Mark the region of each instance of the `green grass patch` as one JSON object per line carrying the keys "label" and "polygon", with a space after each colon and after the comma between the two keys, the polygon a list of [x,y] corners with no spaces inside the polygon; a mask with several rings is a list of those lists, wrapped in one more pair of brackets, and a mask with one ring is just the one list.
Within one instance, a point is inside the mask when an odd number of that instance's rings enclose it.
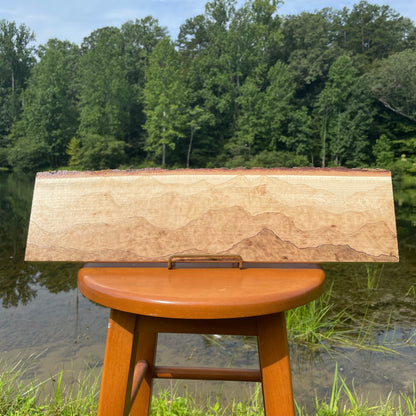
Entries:
{"label": "green grass patch", "polygon": [[172,416],[176,415],[197,416],[259,416],[264,414],[263,409],[261,386],[258,384],[252,396],[247,401],[237,401],[233,400],[230,404],[223,404],[218,397],[213,400],[209,397],[205,399],[197,399],[195,395],[190,394],[186,388],[184,393],[178,394],[176,388],[163,390],[156,396],[152,398],[151,416]]}
{"label": "green grass patch", "polygon": [[[338,311],[332,299],[332,286],[317,299],[297,308],[287,311],[286,318],[288,337],[292,343],[306,345],[312,350],[320,348],[328,351],[336,347],[353,348],[392,353],[396,353],[395,349],[396,345],[390,343],[386,337],[380,341],[375,334],[382,329],[386,334],[392,327],[389,317],[387,322],[380,323],[372,319],[369,314],[369,305],[367,304],[361,315],[357,317],[346,308]],[[371,290],[373,284],[379,284],[381,273],[379,269],[375,269],[368,272],[370,284],[366,289]]]}
{"label": "green grass patch", "polygon": [[329,288],[317,299],[297,308],[287,311],[286,316],[286,321],[289,339],[294,342],[306,344],[311,347],[320,345],[326,347],[329,342],[347,343],[348,339],[345,336],[348,330],[340,328],[345,327],[344,322],[348,317],[344,311],[333,313],[333,305],[331,302],[332,288]]}
{"label": "green grass patch", "polygon": [[11,366],[0,360],[0,416],[41,416],[58,415],[63,416],[86,415],[95,415],[97,410],[97,400],[99,392],[98,378],[93,370],[79,374],[76,379],[72,379],[70,383],[64,381],[64,370],[45,381],[34,380],[27,385],[21,381],[30,369],[37,356],[32,356],[26,359],[21,359]]}
{"label": "green grass patch", "polygon": [[[65,374],[62,370],[58,375],[43,382],[34,381],[29,385],[23,385],[19,380],[26,368],[27,360],[20,360],[15,365],[8,367],[4,362],[0,362],[0,416],[85,416],[97,414],[98,389],[97,380],[94,370],[89,370],[69,386],[64,382]],[[346,382],[339,374],[336,367],[330,396],[324,400],[316,397],[314,410],[308,412],[295,402],[297,416],[410,416],[416,414],[416,389],[413,383],[413,391],[409,394],[400,393],[396,394],[390,393],[376,403],[370,403],[367,397],[357,392],[354,386],[348,386]],[[232,401],[227,404],[222,404],[223,399],[215,398],[199,399],[197,394],[192,396],[187,389],[178,394],[177,383],[174,387],[161,390],[158,395],[153,397],[152,404],[151,416],[263,416],[261,385],[257,385],[251,397],[244,401]],[[43,389],[52,388],[52,393],[46,398],[41,399]]]}
{"label": "green grass patch", "polygon": [[391,392],[386,398],[382,398],[376,403],[370,403],[367,397],[357,392],[354,386],[349,387],[344,379],[338,375],[338,371],[336,366],[330,399],[323,401],[316,398],[316,410],[311,414],[306,412],[298,406],[296,410],[299,416],[400,416],[412,416],[416,415],[416,395],[415,386],[413,383],[413,390],[410,395],[402,393],[395,395]]}

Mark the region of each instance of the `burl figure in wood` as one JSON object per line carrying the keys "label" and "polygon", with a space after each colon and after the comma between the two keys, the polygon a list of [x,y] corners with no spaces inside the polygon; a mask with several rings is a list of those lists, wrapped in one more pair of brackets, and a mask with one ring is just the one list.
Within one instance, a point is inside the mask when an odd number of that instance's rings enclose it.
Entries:
{"label": "burl figure in wood", "polygon": [[[90,299],[111,309],[99,404],[99,415],[148,415],[153,378],[211,379],[256,381],[262,383],[266,416],[294,416],[288,347],[284,311],[304,304],[318,297],[324,289],[324,272],[313,263],[329,262],[398,261],[398,253],[390,172],[337,169],[269,169],[235,170],[216,169],[212,170],[164,170],[44,173],[37,174],[25,260],[38,261],[70,261],[89,262],[78,273],[78,288]],[[239,334],[258,336],[259,370],[156,366],[155,361],[158,332]]]}

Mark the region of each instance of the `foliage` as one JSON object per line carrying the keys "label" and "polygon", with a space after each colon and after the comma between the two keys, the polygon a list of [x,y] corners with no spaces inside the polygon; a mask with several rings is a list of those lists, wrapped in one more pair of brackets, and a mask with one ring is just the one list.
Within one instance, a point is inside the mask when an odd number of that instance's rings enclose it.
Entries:
{"label": "foliage", "polygon": [[[87,415],[96,414],[97,409],[98,379],[95,375],[93,368],[84,374],[82,373],[69,384],[65,373],[62,371],[48,380],[40,382],[36,380],[29,384],[24,385],[21,380],[30,369],[37,356],[31,356],[26,359],[21,359],[12,365],[0,360],[0,414],[6,416],[30,416],[53,415],[70,416],[75,414],[80,415]],[[53,394],[48,394],[44,400],[39,398],[47,387]]]}
{"label": "foliage", "polygon": [[[14,143],[14,149],[28,146],[33,149],[35,144],[37,149],[43,153],[43,163],[39,163],[38,168],[45,166],[57,166],[66,162],[65,150],[70,138],[76,133],[78,117],[76,94],[74,87],[74,78],[80,49],[75,45],[68,42],[62,42],[56,39],[51,39],[45,46],[41,46],[39,51],[40,59],[33,69],[26,89],[23,94],[25,104],[19,121],[15,123],[11,138]],[[10,159],[12,165],[27,168],[19,159]]]}
{"label": "foliage", "polygon": [[278,151],[269,152],[267,151],[263,151],[254,157],[250,162],[249,167],[298,167],[309,166],[308,158],[302,155],[298,155],[294,153],[285,151],[278,152]]}
{"label": "foliage", "polygon": [[102,136],[95,134],[88,134],[81,140],[81,148],[76,153],[76,157],[75,161],[78,160],[78,166],[82,169],[96,170],[108,168],[116,168],[125,162],[126,155],[125,154],[125,142],[118,140],[110,136]]}
{"label": "foliage", "polygon": [[152,398],[152,404],[150,416],[172,416],[176,415],[199,416],[223,416],[227,415],[236,416],[260,416],[264,414],[261,395],[261,389],[258,385],[252,395],[247,401],[241,402],[234,401],[228,405],[221,405],[218,396],[215,400],[207,399],[206,403],[198,403],[196,399],[189,392],[187,388],[183,394],[178,394],[176,389],[170,389],[163,390],[159,395]]}
{"label": "foliage", "polygon": [[[235,0],[215,0],[206,2],[205,13],[190,18],[181,26],[177,41],[169,40],[166,30],[151,16],[126,22],[120,27],[105,27],[97,29],[84,39],[80,46],[53,39],[38,48],[38,60],[34,61],[33,36],[28,29],[2,20],[0,29],[0,166],[31,170],[71,165],[78,168],[97,166],[104,168],[120,163],[126,166],[162,165],[167,167],[266,166],[344,166],[349,167],[386,166],[401,174],[406,171],[396,166],[403,153],[412,158],[408,150],[416,134],[414,79],[416,32],[414,24],[387,6],[360,1],[350,9],[335,10],[327,8],[311,13],[279,16],[279,0],[250,0],[239,7]],[[111,138],[111,157],[103,148],[103,140],[89,140],[94,135]],[[71,143],[73,136],[79,140],[79,149]]]}
{"label": "foliage", "polygon": [[392,149],[391,142],[385,134],[382,134],[377,140],[373,147],[373,152],[375,159],[375,166],[379,168],[387,169],[391,169],[394,159],[394,152]]}
{"label": "foliage", "polygon": [[47,168],[49,165],[48,161],[50,158],[50,150],[44,142],[37,142],[28,138],[22,138],[24,137],[18,139],[13,147],[8,152],[7,161],[16,169],[25,172],[33,172]]}
{"label": "foliage", "polygon": [[[28,366],[29,360],[20,360],[16,363],[8,366],[4,362],[0,362],[0,414],[6,416],[32,416],[57,415],[61,416],[80,415],[95,415],[97,411],[98,379],[94,373],[94,369],[90,369],[75,379],[75,388],[65,379],[66,373],[62,371],[48,380],[41,382],[34,380],[30,385],[24,385],[20,380]],[[416,394],[414,384],[412,392],[395,395],[391,393],[384,399],[380,398],[377,403],[370,403],[368,399],[361,395],[340,376],[337,365],[335,367],[331,393],[327,400],[316,398],[314,414],[318,416],[402,416],[415,414],[416,408]],[[233,401],[227,405],[222,405],[217,397],[214,401],[209,398],[204,403],[199,401],[185,389],[184,393],[178,393],[178,383],[173,388],[161,390],[159,394],[152,398],[151,416],[222,416],[226,415],[241,416],[253,416],[264,415],[260,388],[258,384],[251,397],[245,401]],[[309,416],[308,412],[295,401],[298,416]],[[52,387],[52,393],[41,401],[40,393],[46,388]]]}
{"label": "foliage", "polygon": [[312,89],[321,86],[325,79],[331,64],[341,52],[336,44],[332,47],[327,47],[331,43],[332,27],[332,17],[328,8],[316,13],[309,13],[303,12],[298,15],[294,15],[290,16],[284,21],[282,30],[284,38],[283,46],[284,56],[284,60],[288,63],[290,71],[293,75],[296,82],[298,91],[305,95]]}
{"label": "foliage", "polygon": [[378,62],[374,69],[368,73],[368,77],[372,91],[378,100],[388,109],[415,122],[416,122],[416,103],[415,99],[416,89],[416,50],[409,49],[399,53],[395,53],[383,60]]}
{"label": "foliage", "polygon": [[22,23],[19,27],[13,22],[9,22],[5,20],[0,20],[0,85],[1,121],[0,136],[7,135],[10,131],[11,123],[17,119],[21,106],[20,95],[24,89],[31,70],[35,62],[33,51],[34,34]]}
{"label": "foliage", "polygon": [[162,155],[162,166],[165,166],[166,154],[166,147],[174,150],[178,140],[184,137],[181,127],[186,123],[185,113],[186,99],[186,94],[184,81],[180,65],[179,57],[170,39],[166,38],[159,42],[150,57],[146,85],[144,91],[144,111],[147,117],[146,122],[144,126],[148,134],[146,140],[146,150],[156,156]]}
{"label": "foliage", "polygon": [[[298,155],[292,152],[282,151],[264,151],[257,154],[248,161],[246,157],[239,155],[237,155],[227,161],[224,167],[231,168],[244,167],[248,168],[265,167],[263,168],[284,167],[290,168],[293,167],[301,167],[310,166],[310,165],[306,156]],[[246,151],[248,152],[249,148],[247,147]]]}
{"label": "foliage", "polygon": [[67,148],[66,152],[69,157],[68,166],[75,169],[79,168],[81,164],[80,165],[81,149],[81,143],[79,139],[77,139],[74,135],[70,141],[67,146]]}
{"label": "foliage", "polygon": [[329,301],[331,297],[331,289],[329,289],[318,299],[300,307],[288,311],[286,315],[289,337],[295,342],[299,342],[307,344],[320,344],[322,345],[330,340],[335,343],[336,339],[337,329],[344,317],[342,312],[330,317],[332,307]]}
{"label": "foliage", "polygon": [[7,154],[7,148],[10,144],[10,135],[13,123],[18,120],[22,106],[22,94],[24,90],[32,68],[35,62],[34,55],[34,48],[32,44],[34,40],[34,34],[22,23],[19,27],[13,22],[9,22],[5,20],[0,20],[0,166],[9,166]]}
{"label": "foliage", "polygon": [[82,46],[83,52],[79,64],[79,103],[80,119],[78,133],[81,137],[91,134],[105,135],[112,136],[118,139],[123,139],[127,133],[125,129],[128,120],[127,109],[131,93],[127,80],[127,71],[123,64],[123,61],[119,59],[123,52],[123,38],[119,28],[106,27],[97,30],[84,40]]}
{"label": "foliage", "polygon": [[[334,371],[334,376],[331,394],[329,402],[322,400],[316,399],[316,416],[398,416],[411,415],[415,414],[416,406],[415,386],[413,384],[413,392],[409,394],[400,394],[397,398],[390,393],[385,400],[380,399],[379,403],[374,404],[369,402],[369,400],[358,393],[354,387],[348,386],[346,382],[339,374],[337,364]],[[299,416],[308,416],[307,412],[298,407]]]}
{"label": "foliage", "polygon": [[366,149],[368,141],[368,133],[370,129],[373,113],[371,106],[371,99],[367,94],[363,80],[357,77],[351,58],[342,54],[331,66],[328,75],[328,79],[323,90],[318,97],[317,104],[317,111],[321,119],[321,128],[322,148],[321,152],[322,166],[326,166],[328,157],[330,156],[330,163],[337,166],[342,165],[350,167],[362,166],[366,159]]}
{"label": "foliage", "polygon": [[398,52],[412,47],[415,29],[410,19],[402,17],[389,6],[385,5],[372,4],[362,0],[359,3],[355,4],[350,12],[345,9],[338,14],[338,21],[342,29],[338,33],[337,39],[343,49],[352,51],[354,55],[359,56],[360,67],[377,59],[381,59],[386,57],[393,52]]}
{"label": "foliage", "polygon": [[190,106],[186,115],[188,119],[187,126],[189,128],[190,132],[189,142],[186,163],[186,167],[188,168],[190,167],[190,163],[192,147],[194,143],[194,139],[196,134],[200,129],[206,125],[213,125],[215,121],[213,115],[207,109],[200,106],[196,104],[194,107]]}
{"label": "foliage", "polygon": [[291,102],[295,92],[295,85],[286,65],[279,61],[268,71],[264,80],[260,81],[251,77],[247,78],[241,88],[241,94],[236,101],[241,107],[241,113],[237,120],[237,127],[235,135],[226,146],[232,154],[247,154],[249,161],[252,155],[266,150],[271,151],[285,148],[285,142],[290,142],[287,138],[287,121],[293,109]]}

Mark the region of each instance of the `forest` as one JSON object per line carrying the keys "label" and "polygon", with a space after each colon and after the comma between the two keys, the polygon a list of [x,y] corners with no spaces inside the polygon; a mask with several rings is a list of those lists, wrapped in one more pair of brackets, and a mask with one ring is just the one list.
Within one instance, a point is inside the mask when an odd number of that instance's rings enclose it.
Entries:
{"label": "forest", "polygon": [[[251,0],[237,8],[235,0],[213,0],[206,3],[205,13],[188,19],[181,26],[177,39],[173,40],[155,17],[148,16],[125,22],[121,27],[105,27],[95,30],[78,45],[64,40],[50,39],[45,45],[36,45],[35,35],[26,25],[0,20],[0,169],[32,172],[50,169],[89,169],[161,167],[167,168],[308,166],[325,167],[329,166],[384,168],[392,170],[404,189],[416,189],[416,28],[411,20],[398,14],[392,8],[361,1],[349,9],[335,10],[331,8],[285,16],[279,15],[279,0]],[[402,198],[415,198],[416,192],[412,192]]]}

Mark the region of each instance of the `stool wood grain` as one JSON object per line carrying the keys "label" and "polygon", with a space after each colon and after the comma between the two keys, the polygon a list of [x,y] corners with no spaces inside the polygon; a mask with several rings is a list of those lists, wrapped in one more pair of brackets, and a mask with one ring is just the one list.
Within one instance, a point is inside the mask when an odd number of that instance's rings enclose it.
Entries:
{"label": "stool wood grain", "polygon": [[[91,300],[111,308],[102,386],[100,396],[99,415],[148,415],[151,394],[151,379],[156,378],[168,378],[255,381],[262,382],[266,415],[294,415],[288,346],[284,311],[306,303],[320,295],[323,291],[325,276],[319,267],[295,265],[238,269],[201,267],[169,270],[165,267],[103,267],[91,265],[80,269],[78,277],[79,290]],[[158,332],[194,333],[208,333],[258,336],[259,370],[190,368],[186,367],[158,367],[154,365],[157,336]],[[137,395],[133,393],[135,365],[144,362],[149,365]],[[131,396],[137,396],[132,403]]]}

